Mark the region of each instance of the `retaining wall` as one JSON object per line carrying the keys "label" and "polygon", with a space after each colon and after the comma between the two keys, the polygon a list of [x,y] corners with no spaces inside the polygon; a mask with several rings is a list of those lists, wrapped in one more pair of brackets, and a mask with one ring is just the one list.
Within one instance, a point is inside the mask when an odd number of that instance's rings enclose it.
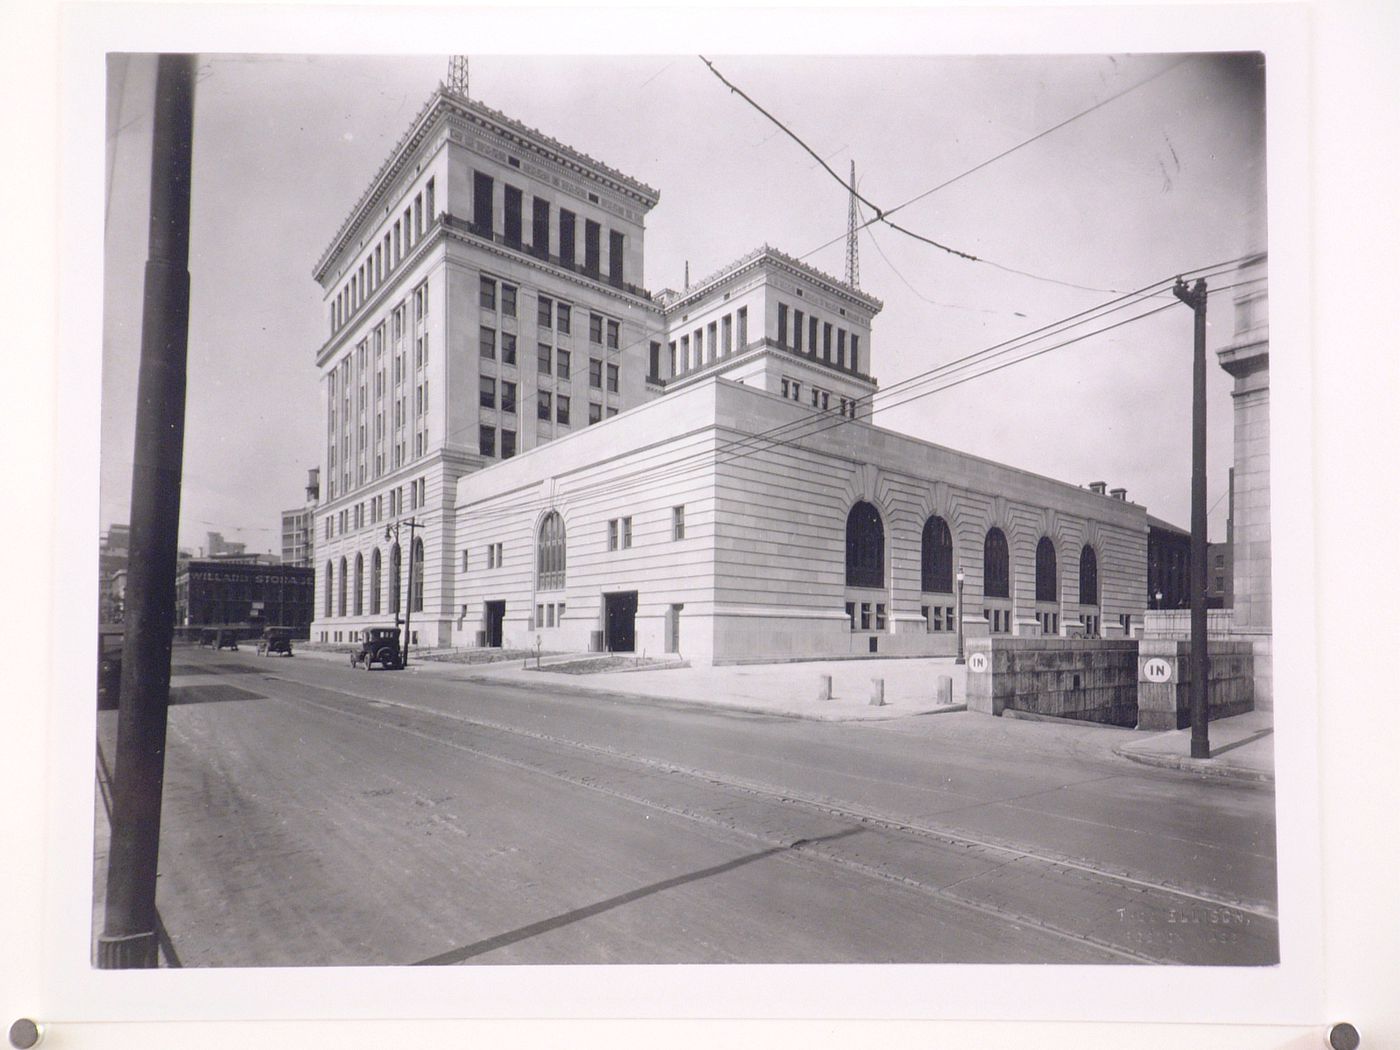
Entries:
{"label": "retaining wall", "polygon": [[999,636],[966,640],[968,667],[966,690],[968,709],[998,716],[1008,709],[1065,718],[1132,727],[1138,722],[1138,641],[1130,639],[1097,639]]}

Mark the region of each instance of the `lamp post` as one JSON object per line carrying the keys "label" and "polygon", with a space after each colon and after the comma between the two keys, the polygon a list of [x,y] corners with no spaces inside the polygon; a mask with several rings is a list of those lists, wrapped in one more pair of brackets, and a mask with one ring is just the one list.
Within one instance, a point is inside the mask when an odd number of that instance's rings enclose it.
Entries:
{"label": "lamp post", "polygon": [[405,522],[396,522],[385,527],[385,542],[392,538],[397,546],[399,539],[400,528],[406,528],[410,535],[408,558],[407,591],[406,600],[403,604],[404,614],[402,620],[396,612],[394,621],[396,628],[402,623],[404,630],[401,664],[405,669],[408,665],[409,655],[413,587],[414,537],[417,528],[421,527],[414,517]]}
{"label": "lamp post", "polygon": [[955,664],[961,665],[965,663],[963,639],[963,592],[965,576],[960,567],[956,574],[957,590],[957,647]]}

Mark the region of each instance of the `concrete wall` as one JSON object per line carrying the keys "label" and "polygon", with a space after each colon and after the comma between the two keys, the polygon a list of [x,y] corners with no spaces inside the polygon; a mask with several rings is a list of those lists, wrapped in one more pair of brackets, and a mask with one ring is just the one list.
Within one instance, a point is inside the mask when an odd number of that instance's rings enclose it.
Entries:
{"label": "concrete wall", "polygon": [[1008,709],[1057,717],[1134,727],[1138,717],[1138,643],[1133,640],[998,637],[967,640],[968,668],[966,691],[968,709],[998,716]]}
{"label": "concrete wall", "polygon": [[[1190,685],[1192,681],[1189,656],[1191,648],[1189,641],[1158,638],[1144,638],[1139,643],[1138,729],[1172,730],[1190,726]],[[1254,679],[1253,644],[1249,641],[1212,641],[1208,642],[1209,666],[1208,718],[1213,720],[1254,710]],[[1164,680],[1149,680],[1145,668],[1151,660],[1165,661],[1170,675]]]}

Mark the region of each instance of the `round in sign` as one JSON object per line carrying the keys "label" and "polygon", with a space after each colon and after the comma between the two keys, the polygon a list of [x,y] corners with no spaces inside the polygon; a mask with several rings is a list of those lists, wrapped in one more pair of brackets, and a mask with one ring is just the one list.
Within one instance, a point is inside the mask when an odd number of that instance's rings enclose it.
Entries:
{"label": "round in sign", "polygon": [[1167,660],[1160,658],[1151,658],[1146,661],[1143,668],[1143,674],[1146,681],[1159,683],[1171,681],[1172,669],[1170,664]]}
{"label": "round in sign", "polygon": [[973,653],[968,658],[968,667],[970,671],[977,673],[983,673],[988,670],[989,662],[986,654],[982,653]]}

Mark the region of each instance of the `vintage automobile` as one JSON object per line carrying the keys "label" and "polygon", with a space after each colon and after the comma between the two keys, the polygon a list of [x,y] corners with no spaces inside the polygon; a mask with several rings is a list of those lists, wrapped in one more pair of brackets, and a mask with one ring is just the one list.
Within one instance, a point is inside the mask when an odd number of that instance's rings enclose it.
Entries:
{"label": "vintage automobile", "polygon": [[391,627],[376,627],[363,630],[359,648],[350,654],[351,667],[362,667],[367,671],[371,669],[371,664],[377,662],[385,669],[402,669],[404,665],[399,640],[399,629]]}
{"label": "vintage automobile", "polygon": [[259,656],[278,654],[293,656],[292,641],[292,633],[290,629],[279,627],[269,627],[264,629],[261,637],[257,644],[257,652]]}
{"label": "vintage automobile", "polygon": [[217,637],[217,631],[212,628],[202,628],[199,632],[198,644],[202,647],[213,647]]}
{"label": "vintage automobile", "polygon": [[214,647],[219,650],[226,648],[236,651],[238,650],[238,639],[239,633],[236,629],[228,628],[220,628],[215,631]]}
{"label": "vintage automobile", "polygon": [[118,706],[122,665],[123,647],[123,635],[120,630],[99,630],[99,651],[97,700],[99,710],[115,710]]}

